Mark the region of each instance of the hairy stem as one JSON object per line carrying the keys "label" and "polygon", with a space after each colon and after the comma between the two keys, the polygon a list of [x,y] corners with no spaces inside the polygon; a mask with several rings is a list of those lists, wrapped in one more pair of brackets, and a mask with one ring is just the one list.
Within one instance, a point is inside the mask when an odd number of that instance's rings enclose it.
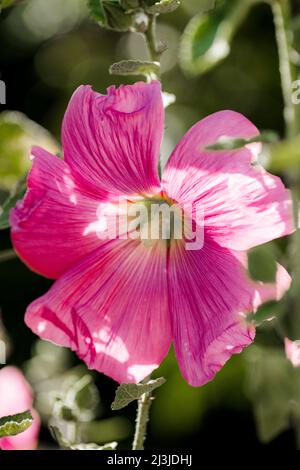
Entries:
{"label": "hairy stem", "polygon": [[147,430],[147,426],[149,419],[149,414],[152,401],[151,393],[144,393],[138,401],[138,405],[136,421],[136,425],[135,432],[132,449],[135,450],[144,450],[144,444],[146,437]]}
{"label": "hairy stem", "polygon": [[286,134],[288,138],[293,137],[297,134],[298,127],[296,105],[293,104],[292,99],[292,86],[297,77],[296,70],[291,61],[292,46],[291,41],[291,37],[289,25],[290,21],[290,7],[289,0],[271,0],[271,5],[273,13],[276,37],[279,59],[279,66],[284,104],[284,116],[286,127]]}
{"label": "hairy stem", "polygon": [[149,24],[147,30],[144,34],[145,39],[146,41],[150,56],[150,59],[155,62],[160,62],[161,52],[158,47],[156,35],[156,23],[157,15],[153,14],[154,15],[148,15],[149,20]]}

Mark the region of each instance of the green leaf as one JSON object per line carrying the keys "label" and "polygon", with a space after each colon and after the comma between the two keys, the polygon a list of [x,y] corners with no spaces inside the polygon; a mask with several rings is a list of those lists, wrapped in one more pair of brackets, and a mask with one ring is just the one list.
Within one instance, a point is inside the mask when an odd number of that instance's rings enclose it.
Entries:
{"label": "green leaf", "polygon": [[272,143],[278,140],[278,135],[273,131],[264,131],[259,135],[249,139],[246,139],[238,137],[234,138],[225,136],[220,138],[217,142],[209,145],[205,147],[205,150],[233,150],[241,148],[252,143]]}
{"label": "green leaf", "polygon": [[133,16],[127,13],[118,0],[88,0],[88,4],[90,12],[91,17],[98,22],[101,27],[118,31],[129,31],[133,25]]}
{"label": "green leaf", "polygon": [[221,61],[227,57],[230,52],[232,39],[239,26],[249,11],[250,6],[250,2],[243,0],[230,0],[230,2],[220,2],[215,9],[206,13],[201,12],[190,20],[182,36],[179,52],[179,61],[183,70],[187,75],[196,76],[205,73]]}
{"label": "green leaf", "polygon": [[260,326],[262,323],[271,321],[280,315],[284,310],[283,304],[280,302],[274,301],[270,301],[263,304],[258,308],[256,312],[248,315],[247,317],[247,321],[255,325],[256,326]]}
{"label": "green leaf", "polygon": [[148,7],[146,7],[146,11],[151,14],[163,14],[172,12],[176,10],[180,5],[180,0],[161,0]]}
{"label": "green leaf", "polygon": [[15,188],[11,195],[9,196],[2,206],[0,206],[0,231],[9,227],[9,213],[12,208],[15,207],[16,203],[21,199],[22,199],[26,191],[26,184],[24,180],[23,180],[19,182],[19,183]]}
{"label": "green leaf", "polygon": [[100,446],[94,443],[89,443],[85,444],[85,443],[74,445],[69,446],[70,450],[114,450],[117,448],[118,444],[117,442],[110,442]]}
{"label": "green leaf", "polygon": [[87,443],[73,444],[68,441],[63,435],[60,429],[56,426],[49,426],[50,431],[54,440],[56,440],[61,448],[67,450],[114,450],[116,449],[118,444],[117,442],[113,442],[107,443],[101,446],[98,445],[94,443]]}
{"label": "green leaf", "polygon": [[14,436],[27,430],[31,425],[33,421],[32,415],[31,415],[30,411],[25,411],[25,412],[0,418],[0,438],[10,436]]}
{"label": "green leaf", "polygon": [[154,380],[150,380],[150,381],[146,383],[132,384],[121,384],[117,389],[115,399],[111,406],[112,410],[118,410],[123,408],[133,401],[138,400],[143,394],[151,392],[165,383],[165,379],[162,377]]}
{"label": "green leaf", "polygon": [[275,282],[276,278],[277,266],[274,256],[274,253],[271,246],[267,245],[263,245],[251,249],[248,253],[248,270],[251,278],[256,281],[271,282]]}
{"label": "green leaf", "polygon": [[217,2],[223,1],[221,0],[184,0],[182,3],[184,11],[188,14],[190,18],[196,14],[205,13],[211,10],[216,7]]}
{"label": "green leaf", "polygon": [[160,64],[157,62],[146,61],[130,60],[123,60],[112,65],[109,70],[111,74],[118,75],[143,75],[147,77],[157,77],[160,72]]}
{"label": "green leaf", "polygon": [[245,389],[248,394],[253,406],[257,430],[259,438],[262,442],[268,442],[273,439],[280,433],[290,428],[292,422],[299,422],[300,414],[300,401],[299,397],[300,379],[300,373],[299,369],[295,369],[286,358],[283,351],[275,348],[253,346],[245,351],[244,356],[246,360],[247,382]]}
{"label": "green leaf", "polygon": [[90,12],[91,17],[98,22],[99,22],[102,27],[107,27],[107,20],[104,8],[101,0],[88,0],[88,5]]}

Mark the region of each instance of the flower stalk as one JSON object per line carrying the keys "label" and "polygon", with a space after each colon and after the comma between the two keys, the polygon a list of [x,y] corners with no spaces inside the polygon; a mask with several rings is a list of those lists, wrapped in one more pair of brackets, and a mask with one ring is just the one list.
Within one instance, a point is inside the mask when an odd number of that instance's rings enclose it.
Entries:
{"label": "flower stalk", "polygon": [[151,395],[151,392],[147,392],[140,397],[138,401],[138,407],[137,412],[135,433],[132,448],[132,450],[144,450],[144,444],[146,437],[147,429],[147,425],[149,421],[149,415],[151,404],[153,399]]}
{"label": "flower stalk", "polygon": [[295,65],[291,62],[292,50],[292,36],[290,26],[290,4],[289,0],[271,0],[270,4],[272,9],[274,20],[276,38],[279,58],[279,68],[281,80],[281,84],[284,103],[284,116],[286,128],[286,137],[291,138],[298,134],[298,119],[296,105],[293,104],[292,99],[292,86],[297,77],[297,71]]}
{"label": "flower stalk", "polygon": [[[273,13],[278,52],[282,92],[284,103],[285,135],[287,139],[292,139],[299,134],[300,130],[299,108],[292,101],[293,82],[297,79],[297,68],[291,59],[293,50],[293,36],[290,25],[291,19],[291,6],[289,0],[270,0]],[[296,230],[291,239],[288,250],[290,267],[293,274],[293,282],[290,294],[290,304],[296,312],[300,312],[300,269],[299,265],[300,253],[300,231]],[[287,171],[287,176],[290,182],[293,200],[293,207],[295,227],[299,227],[299,173],[292,171]],[[297,338],[300,332],[299,327],[299,317],[297,314],[291,323],[293,333]],[[297,448],[300,449],[300,427],[298,422],[294,422],[294,427],[297,439]]]}
{"label": "flower stalk", "polygon": [[[284,114],[286,129],[286,138],[294,138],[299,132],[299,119],[297,105],[293,104],[292,97],[293,82],[297,79],[297,70],[291,59],[292,55],[293,47],[292,41],[293,37],[290,25],[290,19],[291,8],[289,0],[271,0],[271,5],[273,13],[279,60],[279,67],[281,79],[282,92],[284,101]],[[295,295],[294,302],[299,309],[300,305],[300,298],[299,294],[300,280],[300,272],[298,264],[300,253],[300,242],[299,233],[297,230],[292,239],[290,249],[290,255],[291,263],[294,273],[294,285],[295,289],[294,294]],[[298,189],[299,178],[298,174],[290,171],[288,175],[290,181],[293,194],[294,203],[295,225],[298,226],[298,213],[299,187]]]}
{"label": "flower stalk", "polygon": [[152,15],[148,15],[149,22],[148,27],[144,35],[149,52],[150,56],[150,59],[155,62],[160,62],[160,58],[162,53],[158,46],[156,34],[156,23],[157,15],[153,14]]}

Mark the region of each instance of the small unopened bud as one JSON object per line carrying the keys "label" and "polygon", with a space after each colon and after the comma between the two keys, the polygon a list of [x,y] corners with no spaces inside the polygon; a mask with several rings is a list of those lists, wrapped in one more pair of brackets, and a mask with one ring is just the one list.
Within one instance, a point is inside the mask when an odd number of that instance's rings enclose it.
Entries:
{"label": "small unopened bud", "polygon": [[135,12],[133,19],[133,23],[132,30],[135,32],[145,33],[147,31],[149,23],[149,20],[148,15],[141,11],[136,13]]}

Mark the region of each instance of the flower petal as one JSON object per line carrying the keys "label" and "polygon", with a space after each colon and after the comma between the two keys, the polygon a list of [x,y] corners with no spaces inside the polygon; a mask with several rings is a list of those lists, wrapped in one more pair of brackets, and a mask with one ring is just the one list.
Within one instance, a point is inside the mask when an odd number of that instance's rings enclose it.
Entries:
{"label": "flower petal", "polygon": [[70,166],[77,180],[86,188],[92,190],[101,197],[105,197],[109,194],[121,193],[128,194],[146,192],[152,193],[160,184],[157,169],[164,122],[164,114],[160,82],[154,81],[149,84],[140,82],[133,85],[108,88],[108,96],[93,92],[90,86],[80,86],[73,96],[64,117],[62,135],[65,160]]}
{"label": "flower petal", "polygon": [[29,385],[20,370],[12,366],[7,366],[0,370],[0,394],[1,398],[0,403],[0,417],[12,414],[23,412],[31,408],[33,399],[31,387]]}
{"label": "flower petal", "polygon": [[52,287],[49,292],[31,304],[27,310],[25,320],[28,326],[42,338],[73,349],[90,368],[100,371],[120,382],[139,382],[158,366],[167,353],[171,342],[170,323],[167,305],[166,250],[162,244],[157,244],[151,248],[147,248],[137,241],[110,240],[61,277]]}
{"label": "flower petal", "polygon": [[281,297],[290,284],[290,278],[282,266],[278,270],[277,281],[276,285],[256,283],[248,279],[245,269],[246,256],[240,252],[234,252],[219,246],[212,240],[207,240],[202,250],[186,251],[182,243],[172,244],[169,260],[169,303],[175,349],[181,371],[186,380],[193,386],[200,386],[211,380],[233,353],[238,353],[253,341],[255,334],[254,328],[246,322],[245,316],[247,312],[254,310],[264,301]]}
{"label": "flower petal", "polygon": [[0,448],[4,450],[30,450],[36,448],[40,426],[40,419],[36,411],[32,409],[32,392],[30,387],[20,370],[12,366],[7,366],[0,370],[0,394],[1,398],[0,403],[0,417],[20,413],[29,410],[31,410],[34,420],[31,426],[24,432],[18,435],[6,437],[0,439]]}
{"label": "flower petal", "polygon": [[239,114],[231,111],[222,111],[209,116],[198,123],[186,134],[173,153],[166,167],[163,177],[163,185],[169,197],[183,204],[193,204],[195,210],[200,207],[204,214],[205,232],[223,246],[234,250],[245,250],[257,245],[288,234],[294,231],[292,212],[292,202],[290,194],[279,178],[268,173],[260,165],[253,165],[253,161],[260,148],[259,144],[252,144],[238,150],[228,151],[204,151],[206,146],[215,142],[222,136],[249,138],[258,134],[257,130],[246,118]]}
{"label": "flower petal", "polygon": [[11,235],[13,244],[19,255],[28,266],[35,271],[47,277],[56,278],[88,253],[92,251],[101,243],[99,233],[96,226],[99,219],[99,201],[84,194],[77,186],[71,174],[70,169],[64,161],[40,148],[33,148],[33,164],[28,179],[28,189],[23,200],[19,202],[10,214]]}

